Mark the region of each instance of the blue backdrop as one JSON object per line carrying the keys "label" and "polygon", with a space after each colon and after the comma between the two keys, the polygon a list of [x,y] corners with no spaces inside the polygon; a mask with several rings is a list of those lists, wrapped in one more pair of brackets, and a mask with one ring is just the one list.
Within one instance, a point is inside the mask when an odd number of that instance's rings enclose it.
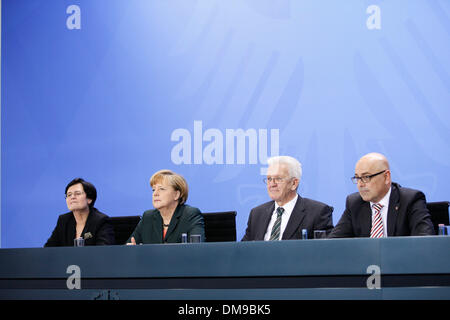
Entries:
{"label": "blue backdrop", "polygon": [[450,162],[450,2],[445,0],[342,1],[326,0],[204,0],[70,0],[2,0],[1,24],[1,247],[36,247],[44,244],[56,224],[57,216],[67,211],[63,193],[66,184],[75,177],[83,177],[97,187],[99,194],[96,207],[111,216],[136,215],[152,207],[149,178],[157,170],[167,168],[184,175],[190,186],[189,203],[205,212],[237,210],[238,239],[243,236],[250,208],[269,200],[262,180],[268,156],[280,154],[295,156],[304,166],[299,191],[301,195],[327,203],[335,208],[333,219],[335,224],[343,212],[346,195],[357,190],[350,180],[356,162],[363,154],[374,151],[384,153],[390,160],[393,180],[403,185],[424,191],[428,201],[449,200]]}

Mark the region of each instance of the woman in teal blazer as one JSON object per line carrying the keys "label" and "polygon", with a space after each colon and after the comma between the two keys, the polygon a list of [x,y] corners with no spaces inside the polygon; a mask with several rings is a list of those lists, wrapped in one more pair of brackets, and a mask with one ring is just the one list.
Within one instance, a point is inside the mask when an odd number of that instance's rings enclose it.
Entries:
{"label": "woman in teal blazer", "polygon": [[204,225],[203,217],[199,209],[185,204],[188,196],[188,185],[183,177],[169,170],[162,170],[157,172],[151,177],[150,182],[153,192],[152,202],[155,209],[145,211],[140,222],[138,224],[128,240],[126,245],[162,243],[177,243],[181,242],[181,237],[184,232],[189,237],[194,234],[200,235],[203,242],[205,238]]}

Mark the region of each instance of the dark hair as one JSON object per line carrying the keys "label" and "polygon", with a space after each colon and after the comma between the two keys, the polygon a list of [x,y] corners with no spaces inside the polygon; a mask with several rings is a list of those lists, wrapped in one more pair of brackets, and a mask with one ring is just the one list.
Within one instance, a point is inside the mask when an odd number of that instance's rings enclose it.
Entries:
{"label": "dark hair", "polygon": [[86,197],[91,200],[91,202],[88,207],[92,208],[93,207],[97,197],[97,192],[95,186],[81,178],[75,178],[66,186],[65,190],[65,194],[67,194],[67,190],[72,186],[76,184],[81,184],[85,193],[86,193]]}

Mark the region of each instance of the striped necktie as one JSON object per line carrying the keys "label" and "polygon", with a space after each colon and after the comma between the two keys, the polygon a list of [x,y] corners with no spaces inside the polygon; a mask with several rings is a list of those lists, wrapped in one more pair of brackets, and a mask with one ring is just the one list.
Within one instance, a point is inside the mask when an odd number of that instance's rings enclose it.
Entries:
{"label": "striped necktie", "polygon": [[276,211],[277,213],[277,217],[274,224],[272,228],[271,235],[269,240],[279,240],[280,236],[281,217],[284,211],[285,211],[284,208],[280,207],[278,207]]}
{"label": "striped necktie", "polygon": [[383,206],[381,204],[377,203],[372,205],[373,208],[375,213],[372,217],[372,225],[370,237],[373,238],[379,238],[383,237],[384,233],[383,223],[381,215],[381,210]]}

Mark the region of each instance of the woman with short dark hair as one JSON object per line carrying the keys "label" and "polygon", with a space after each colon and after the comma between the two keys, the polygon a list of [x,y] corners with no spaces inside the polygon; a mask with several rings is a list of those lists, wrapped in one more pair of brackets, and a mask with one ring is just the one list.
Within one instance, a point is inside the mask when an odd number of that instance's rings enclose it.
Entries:
{"label": "woman with short dark hair", "polygon": [[44,247],[64,246],[74,246],[74,239],[79,238],[84,239],[84,246],[95,245],[110,245],[114,244],[114,234],[113,227],[108,223],[109,217],[97,210],[94,206],[97,196],[97,192],[94,185],[80,178],[76,178],[67,185],[65,191],[66,203],[70,212],[60,215],[58,219],[57,224],[50,237],[47,241]]}

